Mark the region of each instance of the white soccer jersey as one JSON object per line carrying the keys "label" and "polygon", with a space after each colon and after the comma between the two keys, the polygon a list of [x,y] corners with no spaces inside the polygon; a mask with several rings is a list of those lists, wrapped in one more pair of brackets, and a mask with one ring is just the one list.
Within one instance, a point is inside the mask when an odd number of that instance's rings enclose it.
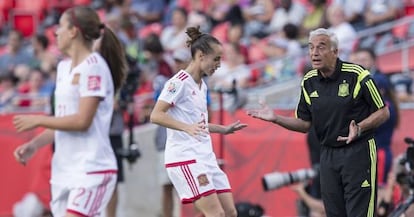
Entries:
{"label": "white soccer jersey", "polygon": [[[158,99],[167,102],[173,106],[168,110],[168,114],[172,116],[175,119],[188,124],[201,123],[205,123],[208,127],[208,116],[206,96],[207,94],[207,87],[204,81],[202,81],[201,87],[194,81],[190,74],[182,70],[169,80],[166,83]],[[167,128],[167,137],[165,155],[165,164],[180,162],[195,159],[199,161],[214,160],[215,156],[212,148],[211,135],[195,137],[191,136],[185,132]]]}
{"label": "white soccer jersey", "polygon": [[82,97],[100,97],[101,99],[94,118],[91,125],[88,130],[83,132],[67,131],[55,130],[55,150],[52,163],[52,177],[51,182],[60,184],[65,183],[71,184],[82,179],[83,175],[94,172],[116,170],[117,168],[115,157],[110,144],[109,136],[109,132],[114,100],[114,89],[113,82],[109,68],[106,62],[99,53],[93,53],[81,63],[70,71],[72,62],[71,60],[65,60],[60,62],[57,68],[57,77],[55,95],[55,116],[60,117],[74,114],[78,112],[79,102]]}

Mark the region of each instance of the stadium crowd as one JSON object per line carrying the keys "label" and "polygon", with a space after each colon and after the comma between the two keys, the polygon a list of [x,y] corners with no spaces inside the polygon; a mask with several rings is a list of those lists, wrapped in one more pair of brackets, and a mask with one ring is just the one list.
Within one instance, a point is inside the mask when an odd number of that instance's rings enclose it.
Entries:
{"label": "stadium crowd", "polygon": [[[49,112],[51,98],[54,91],[57,61],[65,58],[58,50],[55,44],[54,34],[61,13],[66,9],[76,5],[83,5],[93,7],[105,22],[106,26],[112,29],[123,43],[130,69],[127,81],[121,92],[121,103],[127,103],[133,98],[135,124],[147,123],[154,104],[154,92],[159,92],[158,79],[167,79],[175,73],[177,63],[189,56],[186,52],[186,28],[190,26],[200,26],[203,32],[209,32],[223,43],[225,52],[221,66],[213,76],[209,78],[208,84],[212,91],[213,100],[217,97],[214,90],[228,90],[235,88],[241,91],[264,85],[273,85],[301,75],[310,66],[306,57],[307,38],[310,31],[320,27],[331,29],[338,36],[340,56],[342,60],[350,60],[353,53],[362,47],[373,49],[376,53],[380,53],[396,43],[414,39],[414,20],[403,26],[396,26],[390,30],[366,37],[359,37],[359,33],[382,24],[414,15],[414,0],[228,0],[222,1],[212,0],[47,0],[30,1],[26,0],[0,0],[0,26],[0,113],[23,111],[27,112],[40,111]],[[414,101],[411,91],[412,78],[408,77],[395,81],[400,101]],[[232,102],[225,108],[232,109]],[[396,83],[403,83],[402,88]]]}
{"label": "stadium crowd", "polygon": [[[340,57],[345,60],[358,46],[371,47],[375,44],[375,51],[381,51],[397,40],[392,32],[384,32],[370,37],[358,38],[358,32],[368,28],[412,14],[413,2],[405,0],[387,1],[365,0],[361,1],[339,0],[232,0],[225,1],[209,0],[89,0],[67,1],[34,1],[30,7],[26,0],[1,1],[0,7],[3,13],[1,35],[3,43],[0,49],[0,111],[15,111],[16,109],[37,110],[48,105],[53,89],[57,60],[64,58],[54,45],[54,33],[60,13],[65,9],[75,5],[85,5],[95,8],[108,26],[117,33],[123,44],[137,85],[132,94],[136,100],[136,124],[146,123],[153,103],[153,80],[158,75],[169,77],[173,74],[174,62],[173,51],[186,47],[185,29],[189,26],[200,26],[204,32],[209,32],[223,42],[226,50],[223,63],[217,72],[208,82],[212,90],[235,87],[242,89],[263,85],[275,81],[283,81],[301,74],[307,66],[304,49],[307,45],[306,38],[310,30],[320,27],[329,28],[339,36]],[[414,37],[414,23],[402,27],[406,37]],[[264,61],[264,66],[259,68],[252,67]],[[27,17],[35,19],[32,26]]]}

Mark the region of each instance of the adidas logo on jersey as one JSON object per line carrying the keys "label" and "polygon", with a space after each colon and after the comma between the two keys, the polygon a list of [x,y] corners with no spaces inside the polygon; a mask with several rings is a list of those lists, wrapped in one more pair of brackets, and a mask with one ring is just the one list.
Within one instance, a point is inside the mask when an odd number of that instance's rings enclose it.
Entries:
{"label": "adidas logo on jersey", "polygon": [[361,185],[362,188],[369,187],[370,187],[370,185],[366,179]]}
{"label": "adidas logo on jersey", "polygon": [[316,98],[319,97],[318,92],[316,90],[314,91],[310,94],[310,97]]}

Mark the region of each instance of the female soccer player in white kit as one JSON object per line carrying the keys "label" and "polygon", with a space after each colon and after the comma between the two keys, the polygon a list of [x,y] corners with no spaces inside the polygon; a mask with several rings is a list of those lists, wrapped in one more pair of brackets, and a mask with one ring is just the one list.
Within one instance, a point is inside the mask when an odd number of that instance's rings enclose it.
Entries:
{"label": "female soccer player in white kit", "polygon": [[[52,161],[52,172],[51,176],[52,196],[51,207],[53,215],[57,217],[101,216],[115,187],[117,166],[114,154],[109,141],[109,130],[113,107],[114,93],[120,87],[127,69],[125,58],[121,45],[114,33],[103,25],[94,10],[86,7],[75,7],[64,12],[60,19],[56,34],[58,48],[69,58],[58,63],[55,96],[55,116],[31,115],[16,115],[13,121],[16,128],[19,132],[30,130],[39,127],[47,128],[42,133],[30,141],[16,148],[14,153],[16,160],[24,165],[40,147],[55,142],[55,150]],[[93,52],[92,47],[94,40],[101,38],[102,42],[99,52]]]}
{"label": "female soccer player in white kit", "polygon": [[191,49],[192,60],[187,68],[176,73],[165,85],[151,114],[151,122],[167,127],[167,137],[165,153],[165,163],[168,174],[180,198],[183,203],[193,203],[207,217],[233,217],[237,216],[230,185],[226,174],[219,168],[216,157],[213,151],[210,133],[216,133],[229,134],[248,126],[238,121],[227,126],[208,123],[208,115],[206,98],[207,87],[202,78],[205,74],[209,76],[219,67],[222,54],[222,45],[217,39],[208,34],[203,34],[196,27],[189,27],[186,32],[190,38],[186,43]]}

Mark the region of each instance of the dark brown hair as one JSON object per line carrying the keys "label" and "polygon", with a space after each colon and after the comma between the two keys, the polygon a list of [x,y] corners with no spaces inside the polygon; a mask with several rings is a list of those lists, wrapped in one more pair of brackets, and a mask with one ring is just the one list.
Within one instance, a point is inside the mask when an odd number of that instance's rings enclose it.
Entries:
{"label": "dark brown hair", "polygon": [[90,47],[94,41],[102,36],[101,42],[98,51],[107,62],[112,76],[115,92],[119,89],[123,82],[128,69],[128,67],[124,50],[119,40],[115,34],[100,21],[99,17],[96,12],[92,9],[88,7],[78,6],[79,7],[74,7],[67,10],[65,12],[69,19],[70,24],[78,28],[85,42]]}
{"label": "dark brown hair", "polygon": [[200,29],[200,25],[196,27],[188,27],[186,31],[186,32],[190,39],[186,42],[188,47],[190,47],[192,56],[193,58],[197,50],[199,50],[204,53],[208,54],[213,52],[213,48],[211,46],[212,43],[217,44],[221,44],[218,39],[208,34],[201,33],[199,29]]}

